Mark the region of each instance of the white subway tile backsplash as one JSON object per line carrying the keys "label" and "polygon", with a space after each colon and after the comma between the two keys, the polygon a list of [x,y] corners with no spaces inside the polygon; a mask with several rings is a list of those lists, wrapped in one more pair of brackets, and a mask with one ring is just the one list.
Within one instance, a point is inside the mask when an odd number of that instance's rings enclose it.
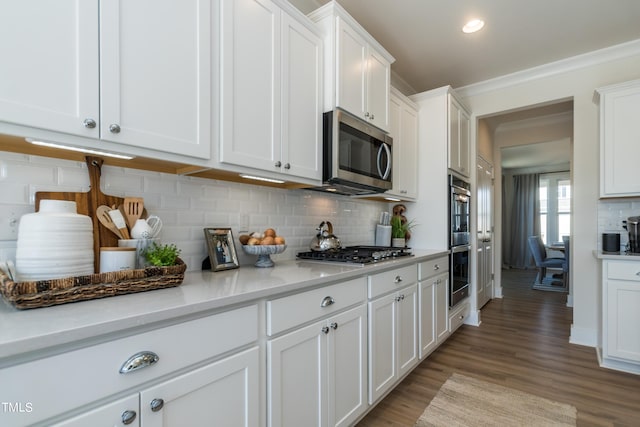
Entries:
{"label": "white subway tile backsplash", "polygon": [[629,216],[640,216],[640,198],[631,198],[622,200],[611,200],[603,199],[598,202],[598,240],[597,245],[598,249],[602,249],[602,241],[601,237],[602,233],[619,233],[621,238],[621,250],[624,250],[628,242],[628,233],[623,227],[623,223]]}
{"label": "white subway tile backsplash", "polygon": [[[147,213],[160,216],[164,225],[160,236],[162,243],[175,243],[182,251],[182,257],[190,270],[199,270],[203,259],[207,256],[203,228],[211,226],[231,227],[236,243],[241,232],[260,231],[272,226],[287,239],[287,251],[273,259],[280,260],[294,259],[297,252],[306,250],[320,222],[330,220],[334,226],[334,232],[341,240],[343,245],[373,244],[375,224],[381,210],[387,209],[386,203],[354,199],[307,190],[290,190],[138,170],[104,165],[101,172],[102,192],[116,196],[143,196]],[[86,163],[1,152],[0,157],[0,193],[4,195],[0,210],[0,258],[14,257],[16,234],[9,224],[12,212],[18,218],[25,213],[34,212],[35,191],[56,191],[85,192],[90,190]],[[255,257],[245,255],[237,243],[238,257],[242,266],[254,264]]]}

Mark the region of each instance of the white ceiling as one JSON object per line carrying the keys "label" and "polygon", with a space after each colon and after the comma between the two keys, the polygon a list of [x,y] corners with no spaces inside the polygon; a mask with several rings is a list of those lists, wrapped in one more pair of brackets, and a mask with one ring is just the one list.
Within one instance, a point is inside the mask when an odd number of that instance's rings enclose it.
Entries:
{"label": "white ceiling", "polygon": [[[534,1],[512,0],[338,0],[340,4],[376,39],[397,59],[391,70],[412,88],[415,93],[447,85],[460,87],[640,38],[640,0],[540,0]],[[462,25],[470,18],[481,18],[486,22],[485,29],[469,36],[461,32]],[[329,0],[290,0],[306,14]]]}

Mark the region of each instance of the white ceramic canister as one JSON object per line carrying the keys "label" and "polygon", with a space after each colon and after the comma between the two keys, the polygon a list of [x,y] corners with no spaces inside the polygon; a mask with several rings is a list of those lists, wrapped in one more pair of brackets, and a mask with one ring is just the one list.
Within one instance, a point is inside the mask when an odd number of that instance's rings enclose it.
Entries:
{"label": "white ceramic canister", "polygon": [[146,258],[143,254],[144,251],[155,243],[159,245],[161,240],[158,238],[152,238],[150,239],[118,239],[118,247],[124,247],[135,248],[137,251],[136,268],[145,268],[149,264],[146,260]]}
{"label": "white ceramic canister", "polygon": [[100,247],[100,273],[112,272],[113,271],[132,270],[136,268],[136,264],[137,252],[135,247]]}
{"label": "white ceramic canister", "polygon": [[28,281],[43,280],[85,275],[94,273],[93,224],[89,216],[78,214],[75,201],[47,200],[40,200],[40,212],[26,214],[21,217],[19,225],[16,254],[16,268],[19,281]]}

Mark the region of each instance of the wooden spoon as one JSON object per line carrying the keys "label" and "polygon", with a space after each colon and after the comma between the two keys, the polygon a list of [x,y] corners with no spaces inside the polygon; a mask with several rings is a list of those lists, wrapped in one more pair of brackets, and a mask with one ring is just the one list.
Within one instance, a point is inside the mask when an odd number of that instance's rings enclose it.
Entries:
{"label": "wooden spoon", "polygon": [[113,221],[109,213],[112,209],[108,206],[104,205],[100,205],[96,210],[96,215],[100,223],[115,234],[120,240],[124,238],[122,234],[118,228]]}
{"label": "wooden spoon", "polygon": [[124,197],[123,207],[125,212],[125,215],[129,229],[133,228],[137,220],[140,219],[144,208],[144,199],[140,197]]}

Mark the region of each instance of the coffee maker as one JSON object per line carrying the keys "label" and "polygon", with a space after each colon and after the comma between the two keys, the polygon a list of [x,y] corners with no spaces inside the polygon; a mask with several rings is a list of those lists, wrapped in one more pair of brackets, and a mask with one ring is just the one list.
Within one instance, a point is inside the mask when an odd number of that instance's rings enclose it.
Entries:
{"label": "coffee maker", "polygon": [[627,221],[623,221],[623,227],[627,230],[629,235],[628,252],[635,254],[640,253],[640,216],[628,217]]}

